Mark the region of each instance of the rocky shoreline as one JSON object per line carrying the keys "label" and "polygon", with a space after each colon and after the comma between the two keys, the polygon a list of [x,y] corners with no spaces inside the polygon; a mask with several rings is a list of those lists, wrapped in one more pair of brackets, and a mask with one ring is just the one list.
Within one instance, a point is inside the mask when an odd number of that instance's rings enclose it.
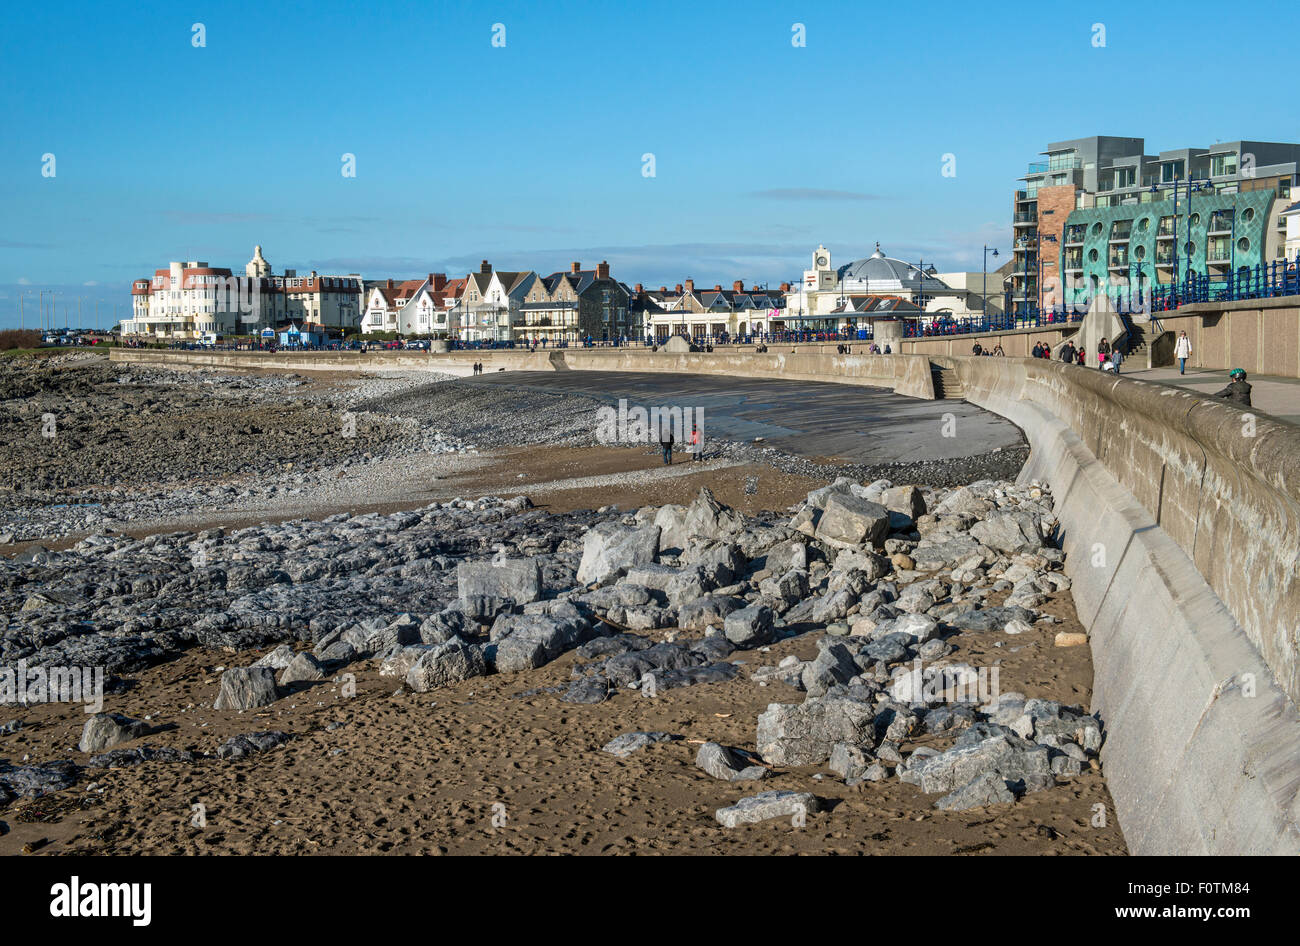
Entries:
{"label": "rocky shoreline", "polygon": [[[33,552],[0,565],[0,605],[9,616],[0,657],[2,666],[105,668],[111,691],[120,679],[199,647],[235,655],[201,710],[253,712],[372,667],[401,693],[425,694],[487,675],[516,675],[525,695],[590,706],[657,697],[678,688],[715,685],[740,678],[804,695],[801,701],[772,702],[755,721],[752,745],[701,745],[696,765],[716,779],[760,782],[778,767],[821,765],[850,785],[894,779],[916,785],[946,811],[1008,803],[1096,768],[1103,727],[1086,709],[989,685],[988,670],[951,658],[960,635],[992,636],[1001,647],[1039,623],[1058,620],[1037,610],[1050,596],[1067,590],[1049,497],[1040,485],[986,481],[937,492],[843,478],[810,494],[791,515],[749,519],[718,503],[706,489],[689,505],[548,515],[520,498],[452,502],[388,516],[340,516],[240,530],[130,538],[95,536],[61,552]],[[96,769],[200,762],[206,752],[150,745],[157,723],[100,713],[87,721],[78,747],[89,757],[0,766],[0,802],[68,789]],[[717,811],[724,826],[816,812],[816,794],[781,790]],[[803,634],[817,637],[817,656],[766,667],[735,658]],[[249,731],[209,751],[215,760],[242,759],[290,739],[283,731]],[[527,691],[527,675],[572,652],[576,658],[568,686]],[[620,756],[650,748],[673,733],[632,731],[605,747]]]}

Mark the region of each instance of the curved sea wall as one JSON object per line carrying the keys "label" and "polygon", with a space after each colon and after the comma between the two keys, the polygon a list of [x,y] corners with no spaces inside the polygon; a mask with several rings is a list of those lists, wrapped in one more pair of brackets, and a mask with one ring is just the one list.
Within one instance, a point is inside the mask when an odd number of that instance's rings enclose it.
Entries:
{"label": "curved sea wall", "polygon": [[1300,630],[1300,429],[1173,388],[1033,359],[966,358],[950,359],[970,401],[1016,422],[1033,448],[1022,477],[1052,483],[1077,610],[1089,633],[1094,662],[1094,705],[1108,728],[1102,755],[1126,840],[1134,853],[1300,854],[1300,729],[1297,636]]}

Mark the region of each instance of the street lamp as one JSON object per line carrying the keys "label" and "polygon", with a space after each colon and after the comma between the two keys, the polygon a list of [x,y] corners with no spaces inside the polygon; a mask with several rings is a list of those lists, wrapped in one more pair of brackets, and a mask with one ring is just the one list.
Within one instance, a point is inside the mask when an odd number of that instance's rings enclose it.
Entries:
{"label": "street lamp", "polygon": [[990,253],[996,259],[1000,252],[995,248],[991,248],[986,245],[983,248],[983,268],[982,291],[982,313],[987,320],[988,316],[987,307],[987,260]]}

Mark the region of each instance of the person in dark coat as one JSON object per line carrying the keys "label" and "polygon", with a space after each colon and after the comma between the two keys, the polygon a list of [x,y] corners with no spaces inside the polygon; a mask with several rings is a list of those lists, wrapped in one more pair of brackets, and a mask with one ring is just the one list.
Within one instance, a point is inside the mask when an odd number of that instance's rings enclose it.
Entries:
{"label": "person in dark coat", "polygon": [[1251,394],[1252,386],[1246,382],[1246,372],[1238,368],[1230,371],[1230,383],[1223,389],[1216,393],[1215,397],[1224,398],[1239,406],[1252,407]]}
{"label": "person in dark coat", "polygon": [[663,461],[665,465],[671,465],[672,459],[672,452],[674,441],[671,422],[665,421],[661,423],[659,438],[663,456]]}

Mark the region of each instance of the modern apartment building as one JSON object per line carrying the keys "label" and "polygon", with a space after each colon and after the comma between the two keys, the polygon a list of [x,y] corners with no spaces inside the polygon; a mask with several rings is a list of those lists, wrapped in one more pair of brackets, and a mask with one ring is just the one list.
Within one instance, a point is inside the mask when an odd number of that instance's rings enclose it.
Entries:
{"label": "modern apartment building", "polygon": [[1154,284],[1182,283],[1188,273],[1220,277],[1286,256],[1286,220],[1281,214],[1289,204],[1300,166],[1300,144],[1239,141],[1146,154],[1143,138],[1096,136],[1053,143],[1042,153],[1047,160],[1031,164],[1014,196],[1011,311],[1020,312],[1065,304],[1087,304],[1100,293],[1126,298]]}

